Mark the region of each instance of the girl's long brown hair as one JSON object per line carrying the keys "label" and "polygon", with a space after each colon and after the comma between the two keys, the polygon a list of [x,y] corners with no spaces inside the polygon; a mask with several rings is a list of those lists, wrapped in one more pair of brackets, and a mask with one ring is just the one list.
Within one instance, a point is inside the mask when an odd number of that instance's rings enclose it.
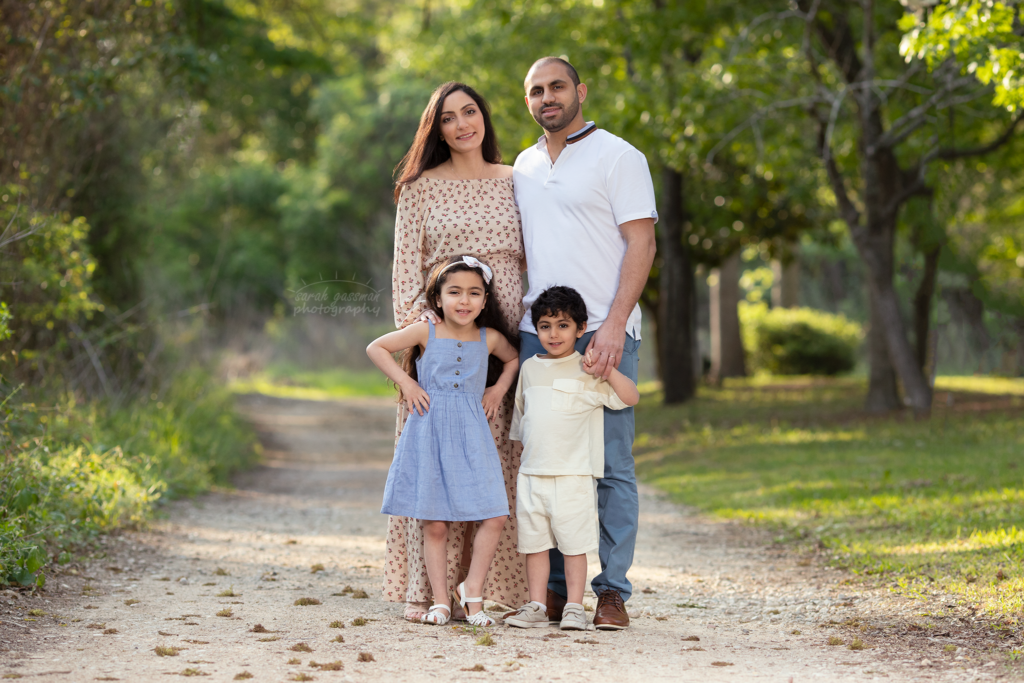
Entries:
{"label": "girl's long brown hair", "polygon": [[[425,295],[429,308],[443,321],[444,315],[440,305],[440,297],[443,286],[450,275],[463,270],[478,273],[483,280],[483,271],[462,261],[463,255],[455,255],[436,266],[429,277]],[[483,309],[474,322],[480,328],[488,327],[496,330],[504,336],[515,349],[519,350],[519,338],[511,329],[502,313],[493,289],[493,278],[491,283],[485,283],[486,300]],[[413,379],[418,381],[416,361],[420,356],[420,347],[416,345],[407,349],[402,353],[401,366]],[[494,356],[489,354],[486,386],[493,386],[499,378],[504,368],[504,363]],[[405,400],[399,387],[398,402]],[[515,383],[513,382],[508,393],[514,395]]]}
{"label": "girl's long brown hair", "polygon": [[485,161],[492,164],[500,164],[502,160],[486,100],[472,88],[464,83],[449,81],[439,86],[434,92],[421,117],[418,129],[411,147],[395,168],[396,182],[394,197],[396,204],[400,196],[402,188],[416,180],[427,170],[437,167],[451,158],[451,153],[447,143],[441,139],[441,117],[444,101],[451,94],[458,91],[464,92],[475,101],[484,120],[485,132],[481,150]]}

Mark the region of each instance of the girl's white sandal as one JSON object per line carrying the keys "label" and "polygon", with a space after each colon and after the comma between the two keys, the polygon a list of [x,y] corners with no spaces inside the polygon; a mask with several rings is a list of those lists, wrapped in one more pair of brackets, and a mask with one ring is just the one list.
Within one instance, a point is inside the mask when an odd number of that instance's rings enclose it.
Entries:
{"label": "girl's white sandal", "polygon": [[[422,623],[437,625],[444,625],[448,623],[451,617],[451,610],[447,605],[441,604],[433,604],[421,618]],[[442,609],[448,613],[446,615],[441,612]]]}
{"label": "girl's white sandal", "polygon": [[465,594],[464,582],[459,584],[457,588],[459,601],[460,605],[466,613],[466,621],[470,624],[481,627],[496,626],[496,621],[484,613],[482,609],[478,613],[470,615],[466,606],[467,603],[483,603],[483,597],[467,598]]}

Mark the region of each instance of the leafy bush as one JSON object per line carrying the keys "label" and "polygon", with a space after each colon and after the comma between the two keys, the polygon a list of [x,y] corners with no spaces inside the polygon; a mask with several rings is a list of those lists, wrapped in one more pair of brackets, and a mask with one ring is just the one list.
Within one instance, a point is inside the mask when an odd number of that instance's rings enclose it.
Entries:
{"label": "leafy bush", "polygon": [[863,335],[862,326],[843,317],[808,308],[768,309],[764,303],[754,304],[741,302],[740,315],[745,346],[753,369],[781,375],[835,375],[853,370],[856,362],[856,352]]}
{"label": "leafy bush", "polygon": [[6,418],[0,426],[3,450],[0,465],[0,583],[43,584],[46,579],[40,572],[51,559],[68,560],[68,551],[95,538],[99,533],[145,522],[161,498],[194,495],[223,480],[232,471],[252,463],[256,453],[251,431],[233,412],[232,395],[212,381],[206,373],[198,370],[179,374],[163,396],[113,411],[100,402],[78,405],[72,401],[53,410],[37,410],[31,403],[16,410],[5,407]]}

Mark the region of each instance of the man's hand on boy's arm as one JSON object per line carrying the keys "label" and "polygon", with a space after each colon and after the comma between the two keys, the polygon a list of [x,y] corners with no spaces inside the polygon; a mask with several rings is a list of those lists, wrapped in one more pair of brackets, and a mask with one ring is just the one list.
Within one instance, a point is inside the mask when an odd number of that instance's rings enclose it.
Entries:
{"label": "man's hand on boy's arm", "polygon": [[[630,378],[626,376],[617,369],[612,368],[607,380],[606,380],[619,398],[628,406],[635,406],[639,401],[639,393],[637,388]],[[591,376],[600,377],[598,373],[599,367],[597,363],[587,361],[593,361],[592,354],[589,352],[584,358],[583,367],[584,372]]]}

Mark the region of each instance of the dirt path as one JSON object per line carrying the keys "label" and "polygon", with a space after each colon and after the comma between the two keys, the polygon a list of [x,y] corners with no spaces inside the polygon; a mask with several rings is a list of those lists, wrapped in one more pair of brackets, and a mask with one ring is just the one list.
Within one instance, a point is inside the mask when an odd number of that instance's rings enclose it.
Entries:
{"label": "dirt path", "polygon": [[[39,597],[0,591],[0,676],[45,681],[165,681],[165,674],[210,675],[212,681],[251,680],[392,681],[452,680],[564,681],[586,675],[617,681],[749,681],[978,680],[1008,675],[1002,665],[970,647],[947,651],[956,633],[932,631],[913,636],[921,605],[844,585],[847,575],[810,566],[766,545],[764,534],[736,525],[711,522],[643,490],[641,528],[632,579],[637,592],[627,605],[635,618],[628,631],[563,634],[557,630],[490,628],[493,646],[475,644],[481,635],[460,627],[441,628],[409,624],[400,619],[401,607],[378,599],[386,520],[378,511],[392,448],[393,404],[387,401],[311,402],[252,396],[241,405],[258,427],[265,447],[266,464],[237,478],[237,489],[174,504],[151,531],[107,539],[107,557],[51,579],[49,588]],[[309,662],[341,662],[343,671],[322,671]],[[179,648],[176,656],[157,656],[157,647]],[[320,605],[295,606],[300,598],[316,598]],[[860,637],[866,649],[847,649],[854,637]],[[828,646],[828,637],[839,638],[842,645]]]}

